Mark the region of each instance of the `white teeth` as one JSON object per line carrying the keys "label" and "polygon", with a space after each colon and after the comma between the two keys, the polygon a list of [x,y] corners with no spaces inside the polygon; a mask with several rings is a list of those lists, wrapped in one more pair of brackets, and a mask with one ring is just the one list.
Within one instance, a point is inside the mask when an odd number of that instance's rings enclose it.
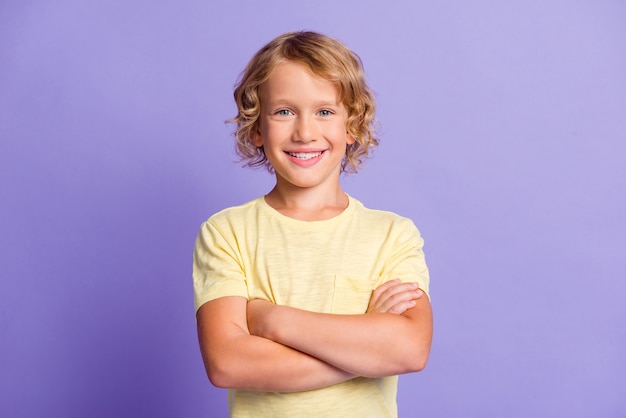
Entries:
{"label": "white teeth", "polygon": [[318,157],[322,154],[322,152],[306,153],[298,153],[288,152],[288,154],[294,157],[302,160],[306,160]]}

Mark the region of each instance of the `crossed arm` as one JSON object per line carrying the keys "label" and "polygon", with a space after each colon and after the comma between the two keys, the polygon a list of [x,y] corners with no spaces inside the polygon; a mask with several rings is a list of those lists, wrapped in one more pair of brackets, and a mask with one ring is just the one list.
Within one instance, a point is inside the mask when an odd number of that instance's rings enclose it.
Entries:
{"label": "crossed arm", "polygon": [[367,313],[359,315],[339,315],[315,313],[258,300],[248,301],[241,297],[224,297],[206,303],[196,312],[200,346],[207,374],[214,385],[221,387],[268,391],[289,392],[315,389],[332,385],[358,376],[379,377],[421,370],[426,365],[432,337],[432,313],[429,299],[413,284],[393,281],[384,284],[373,292]]}

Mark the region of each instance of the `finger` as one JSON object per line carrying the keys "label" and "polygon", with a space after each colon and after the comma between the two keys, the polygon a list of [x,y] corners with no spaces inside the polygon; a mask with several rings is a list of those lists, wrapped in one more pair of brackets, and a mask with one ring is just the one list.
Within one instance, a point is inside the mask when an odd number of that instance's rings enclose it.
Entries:
{"label": "finger", "polygon": [[416,304],[415,300],[410,300],[395,305],[387,312],[394,314],[401,314],[408,310],[408,309],[413,308]]}
{"label": "finger", "polygon": [[420,298],[424,294],[420,289],[410,288],[410,289],[395,293],[390,296],[383,295],[378,301],[371,303],[368,308],[368,312],[385,313],[387,312],[392,313],[396,313],[399,311],[404,311],[409,308],[405,305]]}
{"label": "finger", "polygon": [[401,284],[400,279],[394,279],[384,283],[378,287],[374,290],[374,294],[375,294],[379,295],[400,284]]}
{"label": "finger", "polygon": [[393,307],[399,304],[403,304],[420,298],[424,293],[419,289],[408,289],[394,294],[385,299],[381,300],[381,308],[386,311],[390,311]]}
{"label": "finger", "polygon": [[419,284],[416,282],[401,282],[398,278],[384,283],[373,291],[368,306],[367,312],[391,312],[395,305],[399,303],[403,303],[413,299],[417,299],[422,297],[423,293],[419,288]]}
{"label": "finger", "polygon": [[384,300],[384,297],[382,296],[386,291],[400,283],[400,279],[394,279],[384,283],[380,286],[373,290],[368,307],[368,311],[372,308],[378,306],[380,302]]}
{"label": "finger", "polygon": [[402,283],[398,282],[388,287],[383,290],[379,297],[382,300],[390,298],[397,294],[405,292],[415,292],[419,290],[419,284],[416,282],[412,282]]}

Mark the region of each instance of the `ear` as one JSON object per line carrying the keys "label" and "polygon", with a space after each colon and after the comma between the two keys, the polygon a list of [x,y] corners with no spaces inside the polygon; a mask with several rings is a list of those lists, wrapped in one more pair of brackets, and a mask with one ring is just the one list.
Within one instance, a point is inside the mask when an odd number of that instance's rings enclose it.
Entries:
{"label": "ear", "polygon": [[346,134],[346,141],[347,145],[351,145],[356,142],[356,140],[348,131]]}
{"label": "ear", "polygon": [[253,133],[251,137],[251,141],[254,146],[259,147],[263,146],[263,142],[261,134],[259,130],[259,127],[257,126]]}

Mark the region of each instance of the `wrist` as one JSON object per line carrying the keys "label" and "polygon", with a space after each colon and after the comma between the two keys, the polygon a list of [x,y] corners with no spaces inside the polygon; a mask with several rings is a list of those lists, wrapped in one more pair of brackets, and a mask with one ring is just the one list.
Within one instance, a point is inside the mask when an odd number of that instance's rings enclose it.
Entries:
{"label": "wrist", "polygon": [[247,311],[248,329],[251,335],[268,339],[272,339],[272,333],[275,328],[276,330],[276,320],[274,312],[279,306],[265,300],[257,299],[248,302]]}
{"label": "wrist", "polygon": [[279,305],[273,304],[268,304],[264,313],[262,317],[262,329],[263,337],[277,342],[278,335],[277,334],[277,330],[280,330],[280,313],[283,307]]}

